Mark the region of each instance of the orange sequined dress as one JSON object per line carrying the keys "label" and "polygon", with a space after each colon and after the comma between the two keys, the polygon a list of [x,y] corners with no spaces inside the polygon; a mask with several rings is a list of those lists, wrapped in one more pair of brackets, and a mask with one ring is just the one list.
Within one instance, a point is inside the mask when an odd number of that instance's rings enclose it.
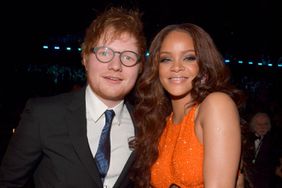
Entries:
{"label": "orange sequined dress", "polygon": [[197,107],[195,104],[191,109],[189,113],[184,117],[181,123],[177,124],[173,124],[172,119],[172,114],[170,115],[167,123],[163,133],[160,140],[159,147],[159,157],[152,167],[151,171],[152,175],[151,180],[151,184],[156,188],[169,188],[171,184],[175,184],[182,188],[204,188],[203,177],[203,146],[198,140],[195,134],[194,127],[194,121],[195,111]]}

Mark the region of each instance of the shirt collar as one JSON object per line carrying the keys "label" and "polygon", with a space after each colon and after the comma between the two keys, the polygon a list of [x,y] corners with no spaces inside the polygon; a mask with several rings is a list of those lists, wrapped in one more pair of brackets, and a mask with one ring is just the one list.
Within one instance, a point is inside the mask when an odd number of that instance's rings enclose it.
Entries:
{"label": "shirt collar", "polygon": [[115,107],[111,108],[107,107],[96,95],[92,90],[89,85],[87,85],[86,90],[86,102],[87,118],[96,122],[100,119],[103,114],[107,109],[111,109],[114,110],[115,114],[115,117],[113,121],[117,121],[117,124],[120,125],[121,120],[124,108],[124,100],[123,100],[118,104]]}

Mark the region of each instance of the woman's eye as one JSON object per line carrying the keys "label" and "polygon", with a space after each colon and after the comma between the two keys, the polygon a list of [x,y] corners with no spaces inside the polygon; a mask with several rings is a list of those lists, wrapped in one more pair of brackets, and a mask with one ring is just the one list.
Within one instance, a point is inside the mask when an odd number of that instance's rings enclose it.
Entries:
{"label": "woman's eye", "polygon": [[197,59],[197,57],[195,56],[188,56],[184,58],[184,60],[189,61],[196,61]]}
{"label": "woman's eye", "polygon": [[160,63],[170,62],[169,61],[171,60],[168,58],[160,58]]}

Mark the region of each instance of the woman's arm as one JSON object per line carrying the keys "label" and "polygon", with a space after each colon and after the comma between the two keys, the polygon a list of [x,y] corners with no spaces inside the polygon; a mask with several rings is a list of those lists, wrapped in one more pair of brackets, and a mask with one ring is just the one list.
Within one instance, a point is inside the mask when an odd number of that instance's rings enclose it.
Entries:
{"label": "woman's arm", "polygon": [[239,115],[237,108],[235,104],[231,98],[227,95],[220,92],[210,94],[201,104],[201,108],[199,112],[200,119],[200,123],[203,129],[204,157],[204,178],[205,188],[234,188],[236,184],[240,159],[241,145],[241,139]]}

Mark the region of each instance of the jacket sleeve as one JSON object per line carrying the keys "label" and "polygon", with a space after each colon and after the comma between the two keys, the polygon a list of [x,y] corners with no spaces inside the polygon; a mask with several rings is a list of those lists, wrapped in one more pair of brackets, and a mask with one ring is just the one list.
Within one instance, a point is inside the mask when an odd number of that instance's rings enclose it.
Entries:
{"label": "jacket sleeve", "polygon": [[31,177],[36,166],[40,160],[41,156],[41,144],[39,131],[40,127],[39,128],[40,122],[38,116],[36,115],[38,112],[34,110],[34,100],[30,99],[27,103],[21,115],[20,122],[10,140],[5,154],[2,160],[0,171],[0,188],[9,187],[20,187],[24,186]]}

